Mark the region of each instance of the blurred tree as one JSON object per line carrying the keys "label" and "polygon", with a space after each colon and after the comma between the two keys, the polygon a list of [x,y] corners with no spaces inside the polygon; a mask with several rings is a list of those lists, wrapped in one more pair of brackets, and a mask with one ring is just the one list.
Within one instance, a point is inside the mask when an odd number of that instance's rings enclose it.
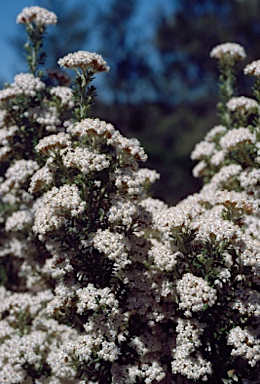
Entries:
{"label": "blurred tree", "polygon": [[[126,2],[118,0],[108,0],[104,2],[97,0],[91,6],[84,0],[75,0],[67,3],[62,0],[36,0],[37,5],[46,7],[58,15],[58,23],[46,37],[49,55],[48,66],[56,68],[58,59],[68,53],[79,49],[94,50],[104,56],[111,68],[110,74],[102,77],[102,86],[105,90],[101,95],[107,103],[137,103],[147,101],[153,101],[172,105],[188,101],[207,99],[208,95],[216,91],[216,82],[217,72],[214,60],[209,59],[209,52],[214,45],[228,41],[235,41],[244,45],[249,53],[249,58],[256,57],[260,54],[260,47],[256,46],[260,33],[260,0],[154,0],[145,6],[152,17],[144,19],[140,18],[140,10],[143,5],[143,0],[130,0]],[[23,38],[19,32],[12,40],[13,44],[21,50],[21,45]],[[174,12],[166,14],[165,10],[168,3],[176,4]],[[152,25],[154,30],[148,35],[145,31]],[[146,17],[143,11],[142,15]]]}
{"label": "blurred tree", "polygon": [[108,9],[101,17],[99,21],[100,29],[100,50],[107,60],[111,68],[110,74],[104,80],[109,99],[111,103],[119,104],[126,103],[136,103],[146,99],[147,93],[147,89],[150,85],[151,75],[151,69],[148,64],[147,59],[141,48],[140,41],[136,40],[136,31],[133,27],[133,21],[136,16],[138,7],[140,0],[128,0],[126,3],[121,0],[112,0]]}
{"label": "blurred tree", "polygon": [[[161,20],[155,42],[160,53],[162,65],[164,69],[161,77],[157,83],[158,93],[165,94],[165,99],[177,104],[183,101],[195,101],[202,98],[207,100],[209,96],[216,92],[216,78],[218,74],[215,61],[208,58],[210,51],[215,45],[229,41],[242,44],[248,52],[248,62],[260,56],[260,47],[256,43],[260,36],[260,1],[254,0],[178,0],[178,8],[170,20]],[[248,78],[241,82],[245,85]]]}

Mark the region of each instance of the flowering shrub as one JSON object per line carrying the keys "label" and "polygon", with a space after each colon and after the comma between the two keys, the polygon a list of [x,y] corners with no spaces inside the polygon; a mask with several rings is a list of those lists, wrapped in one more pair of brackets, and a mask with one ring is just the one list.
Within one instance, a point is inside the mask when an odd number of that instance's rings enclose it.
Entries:
{"label": "flowering shrub", "polygon": [[[259,277],[259,106],[260,98],[258,61],[245,67],[245,73],[254,75],[257,79],[254,89],[255,99],[234,95],[235,69],[239,61],[245,58],[245,51],[241,45],[230,43],[213,48],[211,55],[219,60],[220,73],[220,102],[218,106],[220,124],[208,132],[204,140],[195,147],[191,157],[198,162],[194,169],[194,177],[204,177],[204,185],[200,192],[190,196],[173,207],[149,196],[149,186],[160,176],[154,171],[139,167],[138,163],[146,161],[146,154],[136,139],[126,138],[109,123],[87,116],[95,94],[95,88],[90,84],[96,73],[110,71],[100,54],[78,51],[58,60],[61,66],[74,69],[76,74],[73,88],[58,84],[47,85],[46,74],[38,69],[44,56],[42,38],[47,26],[56,23],[56,15],[42,8],[30,7],[23,10],[16,20],[26,25],[29,40],[26,45],[29,74],[18,74],[13,83],[0,92],[1,227],[0,262],[1,289],[0,322],[0,383],[68,384],[194,383],[198,382],[221,383],[257,383],[260,352],[258,316],[260,312]],[[64,80],[64,74],[57,77]]]}

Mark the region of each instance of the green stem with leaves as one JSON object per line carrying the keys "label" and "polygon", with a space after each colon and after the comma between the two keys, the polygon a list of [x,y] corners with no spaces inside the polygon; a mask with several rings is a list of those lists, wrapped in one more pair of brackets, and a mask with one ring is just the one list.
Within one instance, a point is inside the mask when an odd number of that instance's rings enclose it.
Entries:
{"label": "green stem with leaves", "polygon": [[28,37],[28,40],[24,47],[28,55],[26,55],[29,71],[31,73],[36,77],[37,76],[41,78],[43,74],[42,72],[38,70],[39,65],[43,64],[46,57],[46,55],[43,51],[43,40],[46,27],[42,26],[38,26],[31,24],[29,24],[26,29]]}
{"label": "green stem with leaves", "polygon": [[220,100],[217,106],[218,111],[218,115],[222,124],[228,128],[231,128],[232,120],[231,113],[226,106],[227,102],[235,95],[236,85],[235,66],[235,62],[231,58],[227,60],[226,59],[220,60],[219,65],[220,76],[219,77],[219,98]]}
{"label": "green stem with leaves", "polygon": [[83,71],[80,73],[77,68],[74,68],[77,74],[75,81],[75,84],[73,88],[73,93],[74,99],[77,105],[73,113],[77,121],[81,121],[87,117],[88,110],[89,110],[93,103],[93,100],[96,95],[96,89],[93,85],[89,87],[89,85],[94,78],[93,76],[94,72],[90,70],[88,71]]}

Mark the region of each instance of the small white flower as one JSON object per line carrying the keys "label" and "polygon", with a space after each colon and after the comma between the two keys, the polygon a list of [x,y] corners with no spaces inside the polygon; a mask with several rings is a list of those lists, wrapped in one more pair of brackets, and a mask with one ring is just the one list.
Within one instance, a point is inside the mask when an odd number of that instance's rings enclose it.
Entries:
{"label": "small white flower", "polygon": [[203,310],[205,305],[211,306],[215,303],[217,299],[216,290],[210,287],[204,279],[195,276],[190,273],[186,273],[182,278],[182,279],[178,281],[176,288],[178,293],[180,297],[180,301],[179,308],[183,309],[188,310],[187,314],[190,314],[190,310],[191,311],[195,312]]}
{"label": "small white flower", "polygon": [[210,57],[218,59],[225,59],[232,58],[235,60],[241,60],[245,59],[246,55],[246,53],[244,49],[240,44],[234,43],[224,43],[226,44],[222,44],[218,45],[212,49],[210,53]]}
{"label": "small white flower", "polygon": [[29,7],[25,7],[21,13],[17,16],[17,18],[16,22],[20,24],[24,24],[27,25],[33,22],[34,23],[38,26],[45,26],[55,24],[57,23],[57,17],[55,13],[51,12],[44,8],[37,6],[33,6]]}
{"label": "small white flower", "polygon": [[239,128],[230,130],[226,135],[221,138],[219,143],[223,149],[231,150],[239,146],[247,144],[252,144],[256,142],[256,138],[255,135],[250,132],[247,128],[241,127]]}
{"label": "small white flower", "polygon": [[260,60],[256,60],[249,64],[244,68],[244,74],[249,75],[253,75],[257,77],[260,76]]}
{"label": "small white flower", "polygon": [[232,111],[239,111],[244,112],[257,111],[258,107],[258,105],[257,101],[251,98],[250,98],[242,96],[238,97],[234,97],[230,99],[226,105],[228,109],[229,109]]}
{"label": "small white flower", "polygon": [[86,51],[79,51],[74,53],[70,53],[62,58],[58,59],[58,63],[61,67],[70,68],[80,68],[84,71],[88,70],[92,70],[96,73],[101,72],[108,72],[110,68],[107,65],[107,64],[104,60],[100,54],[94,53]]}

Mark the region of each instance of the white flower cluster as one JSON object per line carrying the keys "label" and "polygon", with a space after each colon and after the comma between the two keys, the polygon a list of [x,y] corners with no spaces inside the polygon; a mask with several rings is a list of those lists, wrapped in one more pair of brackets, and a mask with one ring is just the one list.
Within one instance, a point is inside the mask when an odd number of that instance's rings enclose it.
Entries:
{"label": "white flower cluster", "polygon": [[69,135],[64,133],[65,132],[59,132],[61,133],[50,135],[45,137],[41,140],[39,142],[36,146],[35,148],[37,152],[44,154],[51,154],[56,151],[60,150],[60,149],[68,147],[71,143]]}
{"label": "white flower cluster", "polygon": [[[0,309],[0,336],[1,340],[0,347],[0,383],[12,383],[18,384],[22,382],[34,383],[32,378],[26,367],[28,365],[34,370],[40,372],[43,359],[50,366],[53,372],[59,372],[56,379],[61,378],[64,368],[54,356],[58,354],[61,343],[74,338],[78,333],[69,327],[60,324],[55,320],[46,318],[44,311],[46,304],[50,301],[53,296],[50,290],[42,291],[35,295],[27,293],[21,293],[11,294],[2,287],[0,293],[1,302]],[[74,373],[67,370],[67,376],[63,375],[70,381],[75,377]],[[44,379],[44,375],[40,375],[39,382]]]}
{"label": "white flower cluster", "polygon": [[34,232],[42,236],[49,232],[59,228],[66,223],[66,220],[72,217],[76,217],[80,215],[85,210],[86,204],[80,197],[79,191],[78,187],[74,183],[70,186],[65,184],[59,188],[53,187],[50,191],[45,194],[43,199],[35,213],[35,222],[33,228]]}
{"label": "white flower cluster", "polygon": [[[259,248],[260,246],[259,233],[255,233],[252,237],[250,236],[246,238],[246,236],[244,236],[246,247],[241,254],[241,258],[243,265],[250,268],[251,276],[252,281],[258,286],[260,285],[260,257]],[[257,219],[259,217],[257,215],[256,217]],[[259,223],[259,219],[258,219],[258,223]]]}
{"label": "white flower cluster", "polygon": [[11,152],[11,148],[8,146],[4,146],[0,148],[0,161],[5,161],[8,157],[9,153]]}
{"label": "white flower cluster", "polygon": [[106,62],[104,60],[100,54],[94,53],[86,51],[79,51],[74,53],[70,53],[64,57],[59,59],[58,63],[61,67],[70,68],[80,68],[84,71],[91,70],[96,73],[101,72],[108,72],[110,68],[108,67]]}
{"label": "white flower cluster", "polygon": [[98,153],[98,151],[92,150],[85,148],[75,147],[77,148],[69,148],[62,152],[62,160],[64,165],[68,168],[77,168],[85,175],[91,172],[95,172],[95,171],[99,172],[106,168],[108,168],[110,164],[109,160],[107,160],[106,155]]}
{"label": "white flower cluster", "polygon": [[201,344],[199,337],[203,334],[205,324],[201,324],[196,321],[192,320],[187,320],[179,319],[178,324],[176,330],[177,331],[176,348],[173,349],[173,355],[174,359],[172,363],[172,369],[174,373],[180,373],[185,376],[189,379],[207,381],[209,376],[212,374],[212,365],[209,361],[208,363],[198,351],[195,356],[196,357],[191,356]]}
{"label": "white flower cluster", "polygon": [[7,116],[7,114],[6,110],[0,110],[0,128],[4,128],[5,126],[5,120]]}
{"label": "white flower cluster", "polygon": [[67,131],[74,136],[79,137],[88,143],[92,143],[95,145],[100,143],[104,138],[109,139],[115,133],[115,129],[112,124],[102,121],[97,118],[93,119],[87,118],[78,123],[73,124]]}
{"label": "white flower cluster", "polygon": [[45,186],[50,186],[53,184],[54,180],[54,171],[51,166],[51,164],[46,163],[43,167],[38,170],[31,178],[29,192],[32,193],[38,192],[40,190]]}
{"label": "white flower cluster", "polygon": [[16,22],[18,23],[27,25],[31,23],[35,23],[38,26],[46,26],[54,24],[58,23],[57,22],[57,17],[55,13],[51,12],[44,8],[37,6],[34,6],[30,7],[25,7],[21,13],[17,16],[17,18]]}
{"label": "white flower cluster", "polygon": [[131,168],[133,167],[127,167],[123,169],[118,169],[115,173],[116,178],[115,183],[116,187],[123,193],[127,193],[134,196],[141,195],[143,192],[143,186],[148,187],[153,183],[159,178],[159,174],[155,171],[144,168],[139,169],[136,171]]}
{"label": "white flower cluster", "polygon": [[31,74],[23,73],[21,73],[17,75],[16,74],[14,83],[10,84],[10,86],[9,87],[5,89],[0,91],[0,102],[3,102],[9,99],[14,97],[23,95],[31,97],[35,97],[37,93],[43,91],[46,87],[45,83],[40,80],[39,78],[35,77]]}
{"label": "white flower cluster", "polygon": [[6,179],[0,186],[0,192],[4,194],[8,193],[11,189],[18,189],[22,187],[23,185],[29,181],[30,175],[31,177],[38,168],[39,168],[38,163],[32,160],[17,160],[13,165],[8,168],[5,174]]}
{"label": "white flower cluster", "polygon": [[[72,287],[75,289],[71,289],[71,286],[66,285],[60,282],[56,284],[55,289],[55,295],[53,299],[49,302],[47,307],[46,310],[47,315],[52,315],[58,312],[58,310],[63,309],[65,309],[67,305],[68,306],[74,301],[75,303],[74,297],[77,289],[79,289],[79,286],[75,287]],[[53,265],[51,265],[51,268],[53,268]],[[60,278],[60,275],[57,276]]]}
{"label": "white flower cluster", "polygon": [[126,157],[138,161],[143,161],[143,162],[147,160],[147,156],[144,151],[142,147],[140,147],[140,142],[136,139],[130,139],[123,137],[117,130],[114,135],[107,141],[108,144],[117,149],[119,160],[120,162],[124,162]]}
{"label": "white flower cluster", "polygon": [[228,208],[232,209],[232,212],[237,211],[241,213],[251,214],[254,213],[254,203],[244,192],[226,191],[228,190],[220,191],[220,190],[216,192],[216,202],[221,204]]}
{"label": "white flower cluster", "polygon": [[1,129],[0,130],[0,144],[3,146],[8,146],[10,141],[18,130],[19,128],[16,126],[15,125],[8,127],[4,127]]}
{"label": "white flower cluster", "polygon": [[199,142],[201,143],[196,144],[195,148],[192,153],[191,155],[191,159],[194,160],[202,160],[202,159],[210,157],[214,152],[215,154],[215,144],[211,142],[205,141]]}
{"label": "white flower cluster", "polygon": [[260,75],[260,60],[256,60],[249,64],[244,68],[244,73],[247,75],[253,75],[257,77],[259,77]]}
{"label": "white flower cluster", "polygon": [[260,316],[260,293],[256,291],[249,288],[246,289],[242,291],[237,291],[235,300],[230,304],[233,308],[237,310],[243,315],[251,314],[257,318]]}
{"label": "white flower cluster", "polygon": [[2,106],[4,102],[6,102],[10,99],[14,98],[17,95],[16,91],[18,90],[13,86],[9,86],[9,87],[0,91],[0,101]]}
{"label": "white flower cluster", "polygon": [[258,336],[255,330],[247,327],[243,329],[238,326],[231,330],[228,337],[228,342],[227,340],[228,345],[232,345],[233,347],[231,354],[234,356],[238,356],[242,357],[247,360],[250,366],[254,367],[260,359],[260,340],[256,338]]}
{"label": "white flower cluster", "polygon": [[119,226],[117,227],[123,226],[129,229],[133,226],[138,218],[138,213],[140,212],[139,207],[138,205],[130,201],[125,201],[121,199],[117,199],[119,200],[112,200],[113,203],[107,214],[109,223],[113,225],[114,226]]}
{"label": "white flower cluster", "polygon": [[47,132],[56,132],[58,127],[62,124],[59,118],[59,114],[57,109],[56,107],[47,105],[48,106],[43,105],[41,110],[39,111],[35,117],[35,120],[37,123],[45,128]]}
{"label": "white flower cluster", "polygon": [[221,242],[225,241],[229,242],[234,240],[243,234],[235,224],[228,220],[221,219],[222,209],[216,214],[209,212],[206,213],[197,218],[191,226],[196,230],[196,241],[211,241],[216,240],[214,241]]}
{"label": "white flower cluster", "polygon": [[177,230],[178,231],[187,228],[191,225],[192,221],[202,209],[199,205],[180,204],[174,207],[170,207],[159,219],[158,226],[160,224],[161,230],[165,232],[165,235],[170,232]]}
{"label": "white flower cluster", "polygon": [[106,308],[112,308],[116,309],[119,305],[117,300],[115,296],[108,287],[101,289],[96,289],[93,284],[88,284],[86,287],[78,289],[76,292],[78,298],[77,309],[77,313],[81,314],[85,312],[90,310],[97,311],[101,309],[106,312]]}
{"label": "white flower cluster", "polygon": [[234,43],[225,43],[217,46],[212,49],[210,53],[210,57],[218,59],[226,59],[231,58],[237,60],[242,60],[246,58],[246,53],[244,49],[240,44]]}
{"label": "white flower cluster", "polygon": [[165,377],[165,372],[161,366],[155,361],[150,362],[143,364],[139,367],[137,365],[133,365],[129,364],[124,366],[120,366],[119,364],[114,364],[112,370],[113,377],[112,382],[114,384],[123,382],[125,383],[134,384],[138,378],[143,379],[144,384],[151,384],[155,380],[158,382],[162,382]]}
{"label": "white flower cluster", "polygon": [[77,137],[85,144],[95,147],[99,146],[105,142],[107,146],[112,146],[117,152],[118,161],[123,165],[124,163],[128,163],[132,160],[137,161],[146,161],[147,157],[142,147],[137,139],[129,139],[120,134],[111,124],[105,122],[98,119],[91,119],[87,118],[76,124],[68,129],[69,133],[76,138]]}
{"label": "white flower cluster", "polygon": [[244,113],[249,112],[257,112],[258,108],[258,104],[257,101],[251,98],[243,96],[239,96],[241,97],[234,97],[229,100],[226,105],[231,111],[240,111]]}
{"label": "white flower cluster", "polygon": [[173,271],[177,263],[177,257],[181,255],[177,247],[175,249],[171,249],[173,248],[170,243],[165,241],[163,244],[155,239],[152,239],[152,246],[150,250],[149,251],[149,255],[153,260],[155,264],[160,270],[168,272]]}
{"label": "white flower cluster", "polygon": [[183,275],[182,279],[177,282],[176,289],[179,295],[180,299],[179,308],[185,310],[184,314],[187,317],[191,317],[193,312],[202,311],[205,307],[214,305],[217,299],[216,289],[210,287],[207,282],[203,279],[199,277],[194,276],[193,274],[188,273]]}
{"label": "white flower cluster", "polygon": [[212,189],[216,191],[218,189],[224,189],[229,185],[234,185],[231,183],[235,183],[237,178],[238,178],[242,170],[242,169],[241,165],[237,164],[229,164],[231,165],[222,166],[219,171],[219,172],[214,175],[211,180],[211,183],[208,189]]}
{"label": "white flower cluster", "polygon": [[[257,160],[253,158],[251,153],[248,157],[245,152],[257,145],[256,132],[252,133],[251,129],[244,127],[236,128],[228,130],[218,130],[219,134],[212,136],[206,136],[205,140],[198,144],[192,154],[192,159],[200,161],[193,169],[193,175],[196,177],[210,177],[210,184],[202,188],[213,191],[219,189],[237,189],[239,185],[242,190],[249,191],[251,182],[253,180],[247,180],[251,174],[257,174],[257,169],[251,168]],[[240,157],[243,167],[235,162],[231,160],[234,152]],[[243,171],[245,161],[250,161],[250,167]],[[214,148],[212,145],[212,140],[214,140]],[[205,148],[209,148],[208,152]],[[213,130],[215,133],[215,128]]]}
{"label": "white flower cluster", "polygon": [[33,221],[32,213],[30,211],[24,210],[20,210],[22,211],[17,211],[12,214],[6,221],[5,228],[7,232],[10,231],[21,231],[31,226]]}
{"label": "white flower cluster", "polygon": [[123,234],[119,233],[114,233],[109,230],[105,230],[103,231],[99,229],[93,237],[93,246],[100,252],[104,253],[109,259],[115,261],[118,265],[119,263],[123,269],[127,264],[131,263],[128,257],[128,251],[130,247],[127,240]]}
{"label": "white flower cluster", "polygon": [[248,190],[252,195],[255,191],[256,193],[256,198],[257,196],[257,191],[260,180],[260,170],[258,169],[247,169],[243,171],[242,171],[240,175],[239,179],[241,186],[244,190]]}
{"label": "white flower cluster", "polygon": [[68,108],[69,109],[73,108],[74,104],[74,102],[72,96],[72,91],[70,88],[63,86],[57,86],[52,88],[51,87],[50,93],[52,96],[56,96],[60,101],[60,104],[64,107]]}
{"label": "white flower cluster", "polygon": [[223,285],[230,281],[231,275],[231,274],[228,268],[225,268],[221,269],[218,275],[216,280],[214,281],[214,285],[219,287],[222,288],[223,288]]}
{"label": "white flower cluster", "polygon": [[255,135],[250,132],[249,129],[243,127],[239,127],[241,128],[231,130],[224,136],[220,139],[220,144],[223,149],[232,150],[242,145],[249,144],[253,144],[257,141]]}
{"label": "white flower cluster", "polygon": [[39,78],[35,77],[32,74],[22,73],[15,76],[14,86],[15,90],[17,87],[18,94],[23,94],[27,96],[31,96],[32,97],[36,95],[36,93],[41,91],[45,89],[46,85]]}
{"label": "white flower cluster", "polygon": [[[243,96],[231,98],[226,105],[225,115],[227,124],[214,127],[195,148],[191,158],[199,161],[193,172],[195,176],[205,177],[206,183],[199,193],[184,200],[188,203],[193,202],[202,206],[203,210],[193,219],[190,226],[195,232],[191,248],[186,249],[186,253],[191,252],[198,246],[203,248],[203,252],[198,251],[193,257],[194,265],[202,263],[208,276],[214,277],[209,279],[216,292],[215,303],[219,308],[225,296],[232,297],[224,312],[230,318],[239,316],[239,324],[227,334],[227,344],[234,346],[230,355],[246,359],[251,367],[255,367],[259,357],[259,332],[256,324],[259,313],[259,300],[258,287],[260,283],[259,256],[259,168],[257,161],[259,133],[259,128],[257,122],[252,123],[252,113],[258,117],[259,111],[259,101]],[[228,44],[216,47],[211,53],[211,57],[226,60],[226,65],[233,66],[236,60],[244,57],[239,48]],[[259,76],[259,60],[247,65],[243,73]],[[184,274],[175,287],[180,296],[178,285],[188,274]],[[240,270],[235,272],[238,265],[243,266]],[[215,261],[219,256],[219,261],[214,268]],[[212,246],[215,242],[215,249],[212,254]],[[194,291],[193,300],[198,296]],[[180,297],[179,307],[183,302]],[[229,243],[229,249],[224,245]],[[210,254],[205,251],[211,249]],[[194,317],[195,313],[189,312]],[[210,248],[206,244],[212,244]],[[187,294],[184,287],[183,292]]]}
{"label": "white flower cluster", "polygon": [[218,126],[215,126],[210,130],[206,133],[205,138],[206,141],[209,142],[214,141],[214,142],[219,140],[220,137],[224,135],[227,131],[227,128],[225,126],[221,125],[216,125]]}

